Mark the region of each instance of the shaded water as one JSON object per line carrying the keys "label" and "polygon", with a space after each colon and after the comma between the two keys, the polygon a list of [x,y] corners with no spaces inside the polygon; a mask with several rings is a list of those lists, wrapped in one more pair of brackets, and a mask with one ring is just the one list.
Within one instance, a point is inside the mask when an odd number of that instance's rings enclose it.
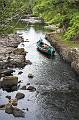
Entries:
{"label": "shaded water", "polygon": [[[29,112],[25,110],[25,118],[14,118],[13,115],[6,114],[4,111],[0,111],[0,120],[5,120],[3,119],[12,120],[16,119],[23,120],[21,119],[28,120],[79,120],[79,92],[78,87],[79,85],[77,77],[71,69],[69,65],[63,62],[60,57],[56,52],[55,55],[53,58],[49,58],[38,51],[37,52],[36,46],[36,42],[41,38],[39,37],[44,38],[46,33],[41,30],[35,30],[34,27],[31,27],[26,30],[20,30],[16,32],[21,33],[22,33],[22,37],[23,37],[25,42],[27,38],[30,41],[22,43],[17,47],[22,47],[29,53],[26,55],[26,59],[29,59],[32,63],[32,65],[27,65],[22,69],[14,69],[17,71],[13,74],[16,76],[18,76],[19,80],[20,80],[24,81],[21,83],[18,91],[22,92],[25,94],[25,98],[21,100],[19,100],[18,105],[19,108],[24,109],[28,108]],[[4,97],[7,95],[11,95],[13,99],[14,98],[17,92],[17,91],[9,93],[6,92],[1,89],[0,92],[0,103],[7,103],[7,99]],[[20,90],[20,89],[22,86],[27,84],[28,83],[29,83],[37,89],[35,92],[30,92],[26,90]],[[31,73],[35,76],[34,77],[33,79],[28,78],[28,74]],[[20,75],[18,75],[18,72],[22,70],[24,72]],[[50,43],[44,39],[44,41],[50,45]]]}

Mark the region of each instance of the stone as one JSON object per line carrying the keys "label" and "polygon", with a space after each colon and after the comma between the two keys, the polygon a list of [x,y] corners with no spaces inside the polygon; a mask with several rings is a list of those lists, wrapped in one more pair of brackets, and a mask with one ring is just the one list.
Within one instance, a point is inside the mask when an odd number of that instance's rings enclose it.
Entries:
{"label": "stone", "polygon": [[30,86],[26,89],[29,90],[31,92],[37,91],[36,90],[36,88],[32,86]]}
{"label": "stone", "polygon": [[18,84],[18,77],[14,76],[5,76],[2,81],[2,87],[13,86]]}
{"label": "stone", "polygon": [[22,86],[21,90],[26,90],[26,86]]}
{"label": "stone", "polygon": [[25,115],[24,111],[23,111],[18,108],[14,107],[13,110],[13,115],[16,117],[23,117],[24,119]]}
{"label": "stone", "polygon": [[18,87],[17,85],[13,85],[11,88],[11,91],[16,91]]}
{"label": "stone", "polygon": [[19,75],[23,73],[21,70],[18,74]]}
{"label": "stone", "polygon": [[26,60],[26,65],[31,65],[33,63],[29,60]]}
{"label": "stone", "polygon": [[23,67],[27,64],[26,63],[25,55],[19,55],[11,54],[11,58],[8,65],[10,67],[14,67],[12,66],[19,67]]}
{"label": "stone", "polygon": [[15,97],[17,100],[24,98],[26,96],[22,93],[18,92]]}
{"label": "stone", "polygon": [[11,103],[9,103],[5,105],[5,112],[9,114],[12,114],[13,112],[13,108]]}
{"label": "stone", "polygon": [[0,106],[0,110],[5,110],[5,104],[1,105]]}
{"label": "stone", "polygon": [[10,101],[11,98],[12,97],[7,95],[6,98],[8,98]]}
{"label": "stone", "polygon": [[21,80],[17,82],[19,83],[23,82],[21,81]]}
{"label": "stone", "polygon": [[28,75],[29,78],[33,78],[34,77],[30,72]]}
{"label": "stone", "polygon": [[17,99],[10,99],[9,102],[11,104],[14,106],[17,106],[18,103]]}
{"label": "stone", "polygon": [[24,49],[25,48],[16,48],[13,52],[14,54],[19,55],[26,55],[26,53]]}
{"label": "stone", "polygon": [[74,61],[71,63],[71,67],[74,71],[75,69],[75,71],[79,76],[79,61]]}
{"label": "stone", "polygon": [[27,83],[27,85],[30,85],[30,83]]}
{"label": "stone", "polygon": [[5,75],[3,76],[10,76],[12,72],[13,74],[14,70],[8,69],[4,70],[2,70],[1,74],[0,72],[1,76]]}

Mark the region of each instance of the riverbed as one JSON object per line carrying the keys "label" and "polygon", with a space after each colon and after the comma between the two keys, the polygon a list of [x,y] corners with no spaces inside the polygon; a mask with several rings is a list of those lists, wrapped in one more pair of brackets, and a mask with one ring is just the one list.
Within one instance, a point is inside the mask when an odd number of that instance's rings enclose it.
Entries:
{"label": "riverbed", "polygon": [[[17,119],[21,120],[25,119],[23,120],[79,120],[79,84],[78,79],[74,72],[72,70],[70,66],[61,59],[57,52],[55,52],[55,56],[54,57],[50,57],[46,56],[38,51],[37,52],[36,43],[40,38],[43,38],[46,43],[50,45],[50,44],[46,39],[45,41],[45,36],[46,32],[43,31],[45,30],[36,29],[32,26],[25,30],[19,30],[18,28],[17,33],[23,38],[25,42],[20,43],[18,47],[20,48],[24,48],[26,52],[29,52],[26,55],[26,60],[30,60],[32,63],[31,65],[27,65],[23,68],[19,68],[13,69],[16,71],[12,74],[15,76],[18,76],[19,82],[21,79],[22,83],[19,84],[19,89],[17,90],[25,94],[25,98],[22,99],[18,101],[18,107],[21,109],[26,109],[24,110],[25,114],[25,118],[16,118],[12,115],[6,113],[2,110],[0,110],[0,120],[5,120],[3,119],[12,120]],[[0,89],[0,103],[7,103],[8,99],[4,97],[7,95],[13,96],[11,97],[14,98],[17,92],[18,91],[10,92],[9,93]],[[30,92],[27,90],[21,90],[22,86],[27,85],[28,83],[36,88],[36,91],[32,92]],[[33,74],[34,77],[32,79],[27,77],[29,73]],[[19,70],[20,71],[24,72],[20,75],[18,75]],[[28,111],[26,110],[28,107]],[[28,40],[28,42],[25,41]]]}

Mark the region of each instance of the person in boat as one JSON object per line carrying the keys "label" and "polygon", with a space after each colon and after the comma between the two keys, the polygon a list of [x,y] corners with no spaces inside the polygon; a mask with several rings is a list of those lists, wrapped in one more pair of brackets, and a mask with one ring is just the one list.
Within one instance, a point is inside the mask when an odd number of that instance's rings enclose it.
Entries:
{"label": "person in boat", "polygon": [[47,44],[43,44],[42,47],[44,48],[48,48],[48,45]]}
{"label": "person in boat", "polygon": [[48,45],[42,42],[43,41],[40,37],[40,43],[43,48],[48,48]]}

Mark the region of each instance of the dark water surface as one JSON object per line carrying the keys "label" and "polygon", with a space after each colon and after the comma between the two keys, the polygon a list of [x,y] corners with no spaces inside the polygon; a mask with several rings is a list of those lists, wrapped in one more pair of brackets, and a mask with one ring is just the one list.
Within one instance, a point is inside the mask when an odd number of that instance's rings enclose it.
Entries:
{"label": "dark water surface", "polygon": [[[27,65],[22,69],[23,73],[20,75],[18,75],[18,72],[22,70],[20,69],[14,69],[17,71],[13,74],[16,76],[18,76],[19,80],[22,80],[23,82],[24,83],[20,83],[20,87],[18,91],[22,92],[25,94],[25,98],[21,100],[19,100],[18,105],[19,108],[24,109],[28,108],[29,112],[25,110],[25,118],[16,118],[11,115],[8,114],[3,111],[0,111],[0,120],[24,120],[79,120],[79,89],[78,91],[79,84],[78,80],[75,74],[71,69],[69,65],[63,62],[60,57],[56,52],[55,55],[53,58],[49,58],[38,51],[37,51],[36,47],[36,43],[39,39],[40,37],[43,38],[45,37],[45,33],[40,30],[36,30],[32,27],[31,27],[27,30],[20,30],[16,32],[20,33],[18,32],[22,33],[22,37],[24,38],[24,41],[28,38],[29,42],[25,42],[24,43],[24,47],[22,43],[17,47],[23,47],[29,53],[26,55],[26,59],[29,59],[32,63],[32,65]],[[4,97],[7,95],[11,95],[13,99],[14,98],[17,92],[17,91],[9,93],[0,89],[0,103],[7,103],[7,99]],[[20,90],[20,89],[22,86],[28,84],[26,83],[30,83],[32,86],[36,87],[36,91],[34,92],[30,92],[26,90]],[[28,74],[31,73],[35,76],[34,77],[33,79],[28,78]],[[49,44],[51,44],[45,40],[44,41]]]}

